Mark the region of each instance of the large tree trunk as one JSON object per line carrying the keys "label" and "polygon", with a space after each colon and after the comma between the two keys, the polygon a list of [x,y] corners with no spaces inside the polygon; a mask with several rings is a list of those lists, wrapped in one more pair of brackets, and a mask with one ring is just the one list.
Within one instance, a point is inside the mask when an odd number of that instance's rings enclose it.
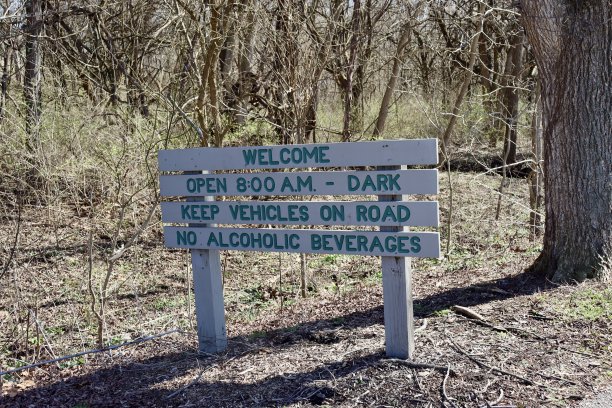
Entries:
{"label": "large tree trunk", "polygon": [[24,97],[26,108],[26,131],[28,135],[27,147],[31,150],[35,149],[39,142],[41,111],[42,60],[42,51],[40,40],[42,29],[42,0],[29,0],[25,3],[26,17],[26,24],[24,28],[25,34],[25,46],[26,50],[25,59],[24,92]]}
{"label": "large tree trunk", "polygon": [[540,70],[544,126],[545,194],[546,219],[543,251],[531,269],[558,282],[582,281],[587,278],[597,277],[604,269],[602,258],[610,260],[612,241],[612,114],[612,93],[609,86],[612,82],[612,3],[608,0],[586,0],[578,2],[566,0],[522,0],[522,18]]}

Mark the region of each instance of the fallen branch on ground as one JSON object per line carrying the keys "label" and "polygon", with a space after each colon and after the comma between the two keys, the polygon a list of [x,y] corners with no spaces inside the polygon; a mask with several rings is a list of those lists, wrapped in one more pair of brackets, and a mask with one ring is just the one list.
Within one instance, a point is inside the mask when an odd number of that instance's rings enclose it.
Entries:
{"label": "fallen branch on ground", "polygon": [[460,347],[449,337],[447,336],[448,340],[456,351],[465,356],[470,360],[480,366],[492,371],[515,378],[526,383],[526,384],[539,386],[545,388],[550,388],[550,387],[513,373],[502,369],[491,366],[475,358]]}
{"label": "fallen branch on ground", "polygon": [[452,376],[456,376],[458,374],[454,370],[450,370],[449,367],[425,363],[419,363],[411,361],[392,358],[387,359],[383,359],[379,361],[382,363],[397,363],[397,364],[416,369],[432,369],[440,372],[445,374],[448,370]]}
{"label": "fallen branch on ground", "polygon": [[448,401],[453,408],[457,408],[457,406],[448,396],[446,390],[446,383],[448,379],[450,371],[450,362],[447,367],[445,375],[442,384],[442,393],[445,400]]}
{"label": "fallen branch on ground", "polygon": [[461,306],[456,305],[452,306],[451,306],[450,310],[456,313],[464,316],[468,318],[473,319],[480,321],[486,321],[486,320],[483,316],[469,308]]}
{"label": "fallen branch on ground", "polygon": [[77,357],[90,354],[95,354],[113,350],[127,346],[141,343],[163,337],[171,334],[181,332],[177,327],[175,329],[162,333],[150,336],[140,338],[127,342],[98,349],[88,350],[73,354],[57,358],[42,361],[32,364],[8,370],[0,372],[0,376],[11,374],[25,370],[38,367],[49,364],[71,359]]}

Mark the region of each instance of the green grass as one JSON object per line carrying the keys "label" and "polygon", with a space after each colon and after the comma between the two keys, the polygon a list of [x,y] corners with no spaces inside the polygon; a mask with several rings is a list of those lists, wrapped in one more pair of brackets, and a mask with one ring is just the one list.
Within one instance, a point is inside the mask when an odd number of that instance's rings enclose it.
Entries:
{"label": "green grass", "polygon": [[166,310],[170,310],[185,305],[185,301],[186,301],[184,296],[180,296],[178,297],[168,297],[159,299],[155,301],[154,308],[160,311]]}
{"label": "green grass", "polygon": [[451,310],[449,309],[441,309],[443,310],[438,310],[433,313],[435,317],[446,317],[450,315],[451,314]]}
{"label": "green grass", "polygon": [[588,289],[587,290],[579,291],[572,295],[569,302],[564,310],[566,315],[573,320],[583,320],[592,321],[602,319],[612,319],[612,289],[604,289],[600,290]]}

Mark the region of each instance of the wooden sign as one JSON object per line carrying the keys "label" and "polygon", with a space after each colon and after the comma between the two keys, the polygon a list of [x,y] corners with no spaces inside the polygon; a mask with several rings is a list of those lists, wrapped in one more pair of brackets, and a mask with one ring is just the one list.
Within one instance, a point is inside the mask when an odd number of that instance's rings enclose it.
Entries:
{"label": "wooden sign", "polygon": [[305,225],[384,226],[431,226],[435,227],[439,226],[438,203],[433,201],[395,202],[381,203],[364,201],[356,202],[329,201],[321,202],[303,201],[281,202],[246,201],[215,201],[211,202],[165,202],[161,204],[162,220],[167,223],[198,223],[235,224]]}
{"label": "wooden sign", "polygon": [[276,173],[204,175],[172,175],[160,176],[160,192],[162,196],[253,196],[272,195],[276,196],[299,195],[367,195],[390,194],[436,194],[438,190],[437,170],[428,170],[371,171],[311,172]]}
{"label": "wooden sign", "polygon": [[413,139],[411,140],[391,140],[368,142],[265,146],[187,149],[163,150],[158,152],[159,171],[184,171],[250,169],[265,169],[360,166],[390,166],[407,164],[416,165],[437,164],[437,139]]}
{"label": "wooden sign", "polygon": [[437,232],[423,232],[415,233],[401,232],[397,233],[362,231],[287,229],[221,228],[204,228],[164,227],[165,243],[167,247],[193,249],[243,250],[250,251],[304,253],[335,254],[406,257],[439,257],[439,236]]}
{"label": "wooden sign", "polygon": [[[162,202],[162,222],[188,226],[164,226],[165,246],[191,250],[200,349],[205,352],[223,351],[227,346],[219,250],[271,251],[382,256],[385,328],[387,356],[410,359],[414,349],[410,257],[440,257],[439,233],[435,232],[408,232],[406,226],[438,227],[438,202],[406,201],[407,194],[438,194],[438,175],[435,169],[401,169],[401,165],[428,165],[438,163],[437,139],[419,139],[370,142],[168,150],[159,152],[159,170],[168,173],[160,175],[160,194],[165,197],[187,197],[187,202]],[[379,201],[215,201],[214,196],[312,196],[316,195],[378,196]],[[217,224],[243,225],[344,226],[377,226],[381,231],[217,227]],[[210,174],[211,170],[330,168],[331,171],[222,173]],[[348,166],[376,166],[376,170],[338,170]]]}

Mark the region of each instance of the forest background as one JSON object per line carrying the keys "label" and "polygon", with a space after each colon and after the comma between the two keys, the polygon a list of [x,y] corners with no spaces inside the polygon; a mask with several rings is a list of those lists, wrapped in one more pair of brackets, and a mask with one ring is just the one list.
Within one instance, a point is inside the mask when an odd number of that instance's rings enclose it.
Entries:
{"label": "forest background", "polygon": [[[194,341],[193,303],[188,253],[162,249],[156,152],[163,149],[437,137],[440,141],[441,229],[444,259],[415,261],[418,318],[433,321],[428,330],[460,330],[455,305],[482,307],[483,321],[509,332],[504,313],[490,311],[517,309],[539,322],[556,322],[537,336],[569,339],[596,362],[580,380],[566,378],[563,367],[546,378],[577,389],[532,395],[514,387],[515,401],[572,401],[593,391],[593,384],[606,383],[610,372],[608,335],[612,306],[612,292],[597,281],[567,288],[556,283],[593,278],[524,273],[542,249],[544,206],[544,140],[541,74],[534,50],[528,43],[519,8],[510,1],[453,0],[199,1],[194,0],[120,1],[1,0],[0,5],[0,219],[0,358],[4,395],[35,398],[27,392],[43,383],[53,389],[53,375],[33,371],[33,384],[16,369],[83,350],[119,345],[160,333],[176,336],[186,345]],[[324,348],[332,325],[336,344],[360,334],[347,334],[357,313],[380,304],[380,269],[375,258],[223,252],[223,269],[229,332],[236,341],[277,343],[276,337],[302,335],[289,343],[314,342]],[[281,403],[352,401],[336,382],[331,392],[290,392]],[[456,398],[447,396],[445,372],[433,368],[432,380],[442,375],[444,393],[422,391],[424,402],[470,402],[468,379],[458,385]],[[51,366],[72,376],[112,365],[77,356]],[[500,393],[487,387],[472,399],[489,405]],[[190,365],[183,383],[167,384],[179,391],[192,388]],[[605,276],[611,261],[603,257],[597,276]],[[375,363],[363,359],[367,370]]]}

